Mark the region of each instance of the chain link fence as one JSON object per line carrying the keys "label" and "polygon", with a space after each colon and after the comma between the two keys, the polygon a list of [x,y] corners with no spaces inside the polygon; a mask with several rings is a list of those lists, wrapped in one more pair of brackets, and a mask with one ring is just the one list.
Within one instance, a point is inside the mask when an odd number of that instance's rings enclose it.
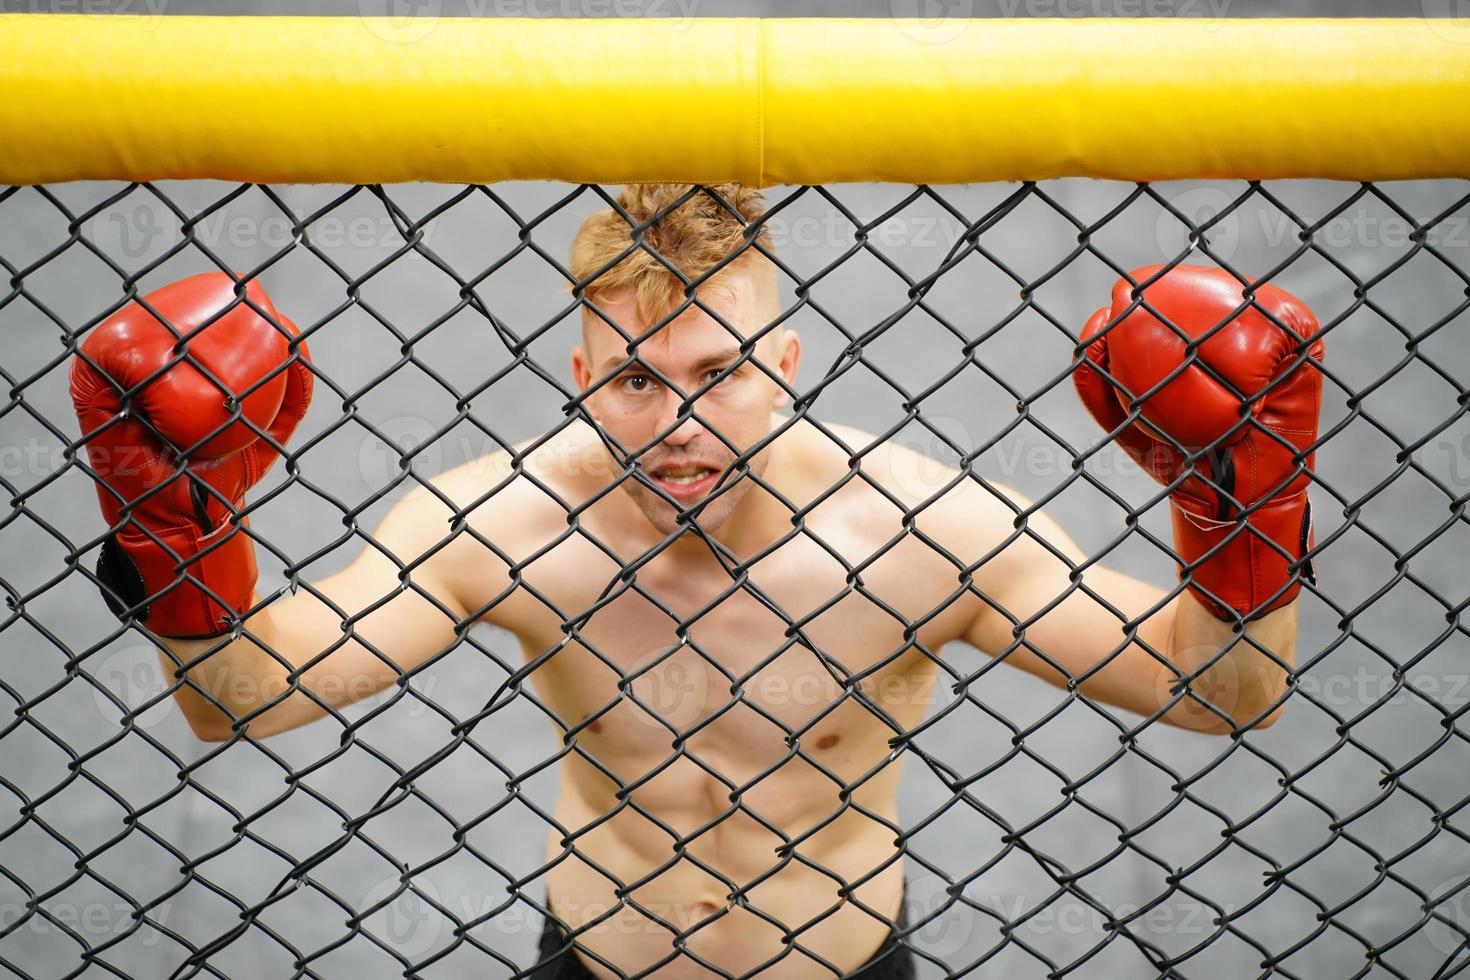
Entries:
{"label": "chain link fence", "polygon": [[[809,864],[799,834],[758,812],[786,802],[760,788],[787,765],[825,774],[837,817],[883,826],[905,881],[896,942],[924,977],[1451,977],[1470,964],[1470,842],[1466,836],[1470,630],[1466,626],[1470,469],[1470,195],[1464,182],[1131,184],[1069,179],[1042,184],[773,188],[762,224],[781,274],[782,323],[799,331],[806,351],[789,410],[860,464],[885,441],[916,451],[893,477],[905,498],[932,499],[958,470],[988,489],[1014,487],[1061,523],[1091,560],[1172,587],[1168,499],[1084,413],[1070,384],[1081,326],[1119,276],[1144,263],[1190,261],[1268,278],[1314,308],[1328,350],[1315,477],[1316,581],[1302,588],[1300,639],[1284,713],[1273,727],[1206,736],[1108,707],[1006,665],[1026,636],[994,658],[960,642],[935,651],[916,641],[921,616],[889,610],[928,683],[885,692],[910,675],[851,671],[818,644],[805,674],[762,675],[821,613],[866,593],[863,564],[845,563],[845,587],[808,609],[781,609],[729,549],[729,593],[768,602],[789,641],[746,669],[690,669],[660,645],[635,665],[598,651],[597,613],[610,595],[634,593],[680,635],[711,610],[680,605],[646,563],[700,532],[681,525],[581,609],[533,596],[602,667],[594,711],[571,718],[549,679],[564,642],[541,647],[488,624],[462,623],[454,642],[378,691],[369,677],[343,676],[324,719],[279,735],[196,739],[174,698],[188,682],[164,672],[146,630],[107,613],[92,572],[105,531],[65,379],[85,335],[129,297],[196,273],[225,269],[259,280],[310,341],[317,395],[279,465],[248,495],[264,603],[346,568],[393,506],[458,467],[493,496],[504,489],[486,454],[532,452],[587,415],[566,364],[580,337],[581,302],[565,253],[583,217],[616,202],[611,188],[549,184],[358,187],[87,183],[0,190],[1,483],[9,505],[0,520],[0,694],[8,705],[0,736],[0,966],[21,977],[536,977],[557,868],[594,866],[592,842],[613,812],[568,826],[563,768],[600,771],[619,812],[667,829],[643,881],[611,880],[612,906],[555,909],[616,930],[630,909],[685,957],[655,976],[738,975],[699,955],[701,925],[639,902],[639,888],[678,862],[698,863],[749,923],[785,940],[766,976],[838,976],[807,944],[833,910],[813,906],[800,924],[763,918],[757,883],[780,866]],[[639,791],[675,764],[701,777],[713,816],[670,826]],[[598,755],[598,721],[635,705],[658,765],[632,774]],[[691,732],[729,717],[785,747],[778,759],[702,758]],[[842,768],[821,753],[813,729],[838,709],[872,713],[883,733]],[[708,862],[710,842],[735,821],[764,822],[773,840],[746,881]],[[863,784],[896,786],[898,818],[863,806]],[[823,547],[804,501],[785,501],[795,533]],[[533,595],[536,554],[507,556],[513,580]],[[584,502],[560,500],[569,534],[587,536]],[[908,520],[883,552],[931,545]],[[895,724],[889,699],[920,707],[914,725]],[[834,895],[859,883],[814,866]],[[719,662],[686,635],[684,653]]]}

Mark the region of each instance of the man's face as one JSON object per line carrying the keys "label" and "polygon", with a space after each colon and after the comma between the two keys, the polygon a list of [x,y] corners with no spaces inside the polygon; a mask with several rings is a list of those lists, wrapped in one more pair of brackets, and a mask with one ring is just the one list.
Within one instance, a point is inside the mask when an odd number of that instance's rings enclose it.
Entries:
{"label": "man's face", "polygon": [[[794,383],[800,348],[795,333],[777,328],[758,341],[753,355],[693,400],[687,419],[677,421],[683,403],[740,360],[740,341],[757,333],[780,314],[774,271],[763,264],[732,269],[721,287],[701,291],[698,298],[736,330],[738,337],[703,310],[693,306],[637,345],[638,360],[628,364],[627,341],[597,315],[584,310],[584,345],[573,353],[573,374],[582,391],[610,377],[586,401],[588,409],[601,428],[636,458],[638,469],[674,503],[633,478],[620,484],[656,529],[666,534],[675,530],[677,513],[703,502],[716,487],[731,487],[701,510],[697,524],[711,534],[724,525],[753,483],[727,471],[737,457],[771,432],[771,412],[787,403],[785,393],[766,371]],[[658,320],[641,319],[632,296],[597,304],[630,336],[639,336]],[[763,474],[769,458],[763,450],[748,462],[751,473]]]}

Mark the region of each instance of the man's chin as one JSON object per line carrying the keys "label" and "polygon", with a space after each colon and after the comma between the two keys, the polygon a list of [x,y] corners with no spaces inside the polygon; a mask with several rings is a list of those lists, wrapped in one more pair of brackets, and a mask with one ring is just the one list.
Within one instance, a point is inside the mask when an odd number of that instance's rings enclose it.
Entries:
{"label": "man's chin", "polygon": [[[650,524],[661,533],[669,534],[693,524],[706,533],[716,533],[729,519],[733,505],[728,495],[711,501],[709,495],[697,499],[672,503],[653,493],[646,488],[640,487],[636,490],[630,490],[638,507]],[[698,511],[698,517],[678,519],[691,511]]]}

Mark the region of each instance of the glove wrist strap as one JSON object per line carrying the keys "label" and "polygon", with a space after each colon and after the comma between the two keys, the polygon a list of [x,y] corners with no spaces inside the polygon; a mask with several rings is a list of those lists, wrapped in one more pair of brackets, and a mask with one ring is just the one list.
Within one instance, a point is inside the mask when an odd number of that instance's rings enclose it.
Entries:
{"label": "glove wrist strap", "polygon": [[191,525],[146,533],[131,525],[114,533],[104,544],[96,568],[107,604],[119,618],[136,618],[157,635],[182,638],[209,638],[229,632],[231,620],[248,609],[258,574],[252,540],[239,527],[227,526],[207,536]]}
{"label": "glove wrist strap", "polygon": [[1316,582],[1310,559],[1302,561],[1312,544],[1311,511],[1306,489],[1262,502],[1243,517],[1223,521],[1204,500],[1176,493],[1171,498],[1174,539],[1181,563],[1178,575],[1200,602],[1218,618],[1226,620],[1257,618],[1292,601],[1299,593],[1302,581]]}

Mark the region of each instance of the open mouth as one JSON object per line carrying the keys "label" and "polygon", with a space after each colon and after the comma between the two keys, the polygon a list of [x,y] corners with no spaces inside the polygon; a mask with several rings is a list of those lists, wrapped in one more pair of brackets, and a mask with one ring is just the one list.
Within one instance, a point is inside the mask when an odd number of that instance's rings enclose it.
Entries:
{"label": "open mouth", "polygon": [[712,490],[720,475],[720,470],[696,465],[681,467],[665,467],[652,471],[651,476],[655,483],[666,492],[677,499],[686,499],[703,496]]}

